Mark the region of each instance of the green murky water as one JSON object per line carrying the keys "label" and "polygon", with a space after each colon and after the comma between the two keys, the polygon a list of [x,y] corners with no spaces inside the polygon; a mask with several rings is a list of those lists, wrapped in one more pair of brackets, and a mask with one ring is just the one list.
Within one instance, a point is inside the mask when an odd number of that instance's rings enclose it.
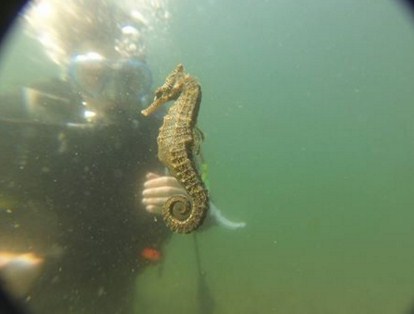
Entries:
{"label": "green murky water", "polygon": [[[167,246],[163,265],[150,267],[137,280],[137,307],[144,313],[336,313],[403,313],[414,306],[414,196],[414,112],[412,83],[414,79],[414,20],[403,8],[392,1],[283,1],[183,1],[170,5],[171,17],[167,38],[153,38],[148,57],[158,83],[179,62],[184,63],[188,71],[198,77],[203,87],[203,99],[199,125],[207,136],[203,147],[210,173],[211,195],[217,206],[230,218],[247,222],[246,229],[234,231],[215,228],[197,235],[205,284],[200,288],[193,237],[175,235]],[[7,66],[14,69],[14,77],[2,77],[6,84],[31,79],[18,65],[18,58],[28,57],[23,51],[14,55]],[[199,311],[200,304],[210,297],[214,300],[213,312]],[[22,46],[34,44],[25,39],[18,44]],[[24,62],[38,62],[29,58]]]}

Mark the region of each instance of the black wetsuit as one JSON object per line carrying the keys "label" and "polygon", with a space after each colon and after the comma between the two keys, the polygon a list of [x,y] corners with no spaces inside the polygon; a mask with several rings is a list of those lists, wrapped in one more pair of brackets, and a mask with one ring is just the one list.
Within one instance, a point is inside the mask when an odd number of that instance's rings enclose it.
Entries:
{"label": "black wetsuit", "polygon": [[138,105],[135,114],[120,110],[114,111],[110,123],[87,123],[81,115],[83,106],[79,95],[71,91],[67,83],[56,80],[31,87],[45,97],[47,104],[39,103],[40,108],[27,108],[27,93],[22,97],[17,94],[0,96],[0,149],[1,153],[0,176],[0,251],[9,250],[39,252],[45,259],[45,266],[40,277],[26,296],[25,300],[34,313],[109,313],[132,313],[136,278],[148,262],[140,256],[142,251],[147,246],[161,251],[161,245],[170,235],[162,222],[146,212],[141,204],[142,184],[148,171],[160,171],[161,167],[156,157],[156,136],[160,123],[157,119],[140,117]]}

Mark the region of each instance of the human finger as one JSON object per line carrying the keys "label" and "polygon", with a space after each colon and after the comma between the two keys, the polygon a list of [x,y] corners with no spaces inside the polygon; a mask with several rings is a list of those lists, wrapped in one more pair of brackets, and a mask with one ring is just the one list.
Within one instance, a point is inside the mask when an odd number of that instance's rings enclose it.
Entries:
{"label": "human finger", "polygon": [[165,186],[170,186],[180,188],[181,186],[180,184],[174,177],[170,176],[158,176],[160,177],[156,177],[148,179],[144,182],[144,189],[160,187]]}
{"label": "human finger", "polygon": [[148,212],[152,214],[160,214],[162,210],[162,207],[160,206],[151,205],[147,205],[146,207],[145,205],[145,210]]}
{"label": "human finger", "polygon": [[150,197],[148,198],[143,198],[142,201],[144,205],[149,206],[147,205],[162,206],[168,199],[168,197]]}
{"label": "human finger", "polygon": [[156,173],[152,172],[148,172],[146,175],[146,180],[149,180],[154,179],[158,177],[160,177],[160,175]]}
{"label": "human finger", "polygon": [[155,197],[169,197],[176,194],[184,194],[185,192],[183,188],[178,188],[174,186],[162,186],[160,187],[148,188],[144,189],[142,194],[144,198]]}

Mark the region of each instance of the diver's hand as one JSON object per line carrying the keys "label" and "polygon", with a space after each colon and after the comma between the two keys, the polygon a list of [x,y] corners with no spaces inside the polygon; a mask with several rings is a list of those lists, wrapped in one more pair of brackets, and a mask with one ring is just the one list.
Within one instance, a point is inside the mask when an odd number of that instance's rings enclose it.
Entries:
{"label": "diver's hand", "polygon": [[157,174],[149,172],[146,176],[146,180],[144,183],[144,187],[142,195],[142,202],[145,206],[146,211],[156,214],[161,214],[163,204],[167,201],[167,199],[173,195],[180,194],[186,194],[186,191],[184,189],[174,177],[170,176],[161,176]]}

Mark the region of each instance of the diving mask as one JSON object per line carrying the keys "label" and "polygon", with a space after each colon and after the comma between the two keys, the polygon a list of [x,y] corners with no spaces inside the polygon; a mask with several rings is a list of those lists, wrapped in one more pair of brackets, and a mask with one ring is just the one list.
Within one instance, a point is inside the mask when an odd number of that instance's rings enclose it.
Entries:
{"label": "diving mask", "polygon": [[84,96],[98,100],[103,99],[117,102],[140,101],[149,94],[152,82],[152,75],[147,65],[143,62],[134,58],[119,59],[115,61],[107,59],[100,54],[95,52],[91,52],[83,54],[79,54],[73,57],[69,65],[68,74],[72,83]]}

